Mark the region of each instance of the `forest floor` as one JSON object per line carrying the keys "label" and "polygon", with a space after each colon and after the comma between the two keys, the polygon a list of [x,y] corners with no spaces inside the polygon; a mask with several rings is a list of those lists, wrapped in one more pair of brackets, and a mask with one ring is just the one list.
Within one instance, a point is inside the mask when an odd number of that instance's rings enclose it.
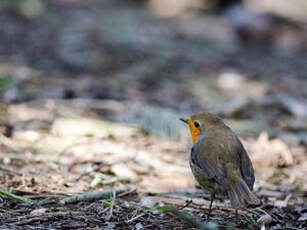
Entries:
{"label": "forest floor", "polygon": [[[12,137],[1,136],[1,151],[0,180],[2,189],[32,200],[24,202],[1,195],[1,229],[152,229],[191,229],[191,223],[187,223],[173,212],[174,207],[184,207],[187,201],[193,201],[182,210],[205,222],[209,203],[209,195],[200,190],[193,178],[188,165],[188,144],[174,140],[146,135],[136,127],[118,123],[114,124],[92,118],[87,118],[83,110],[83,117],[63,118],[57,110],[61,106],[51,100],[35,102],[43,107],[32,108],[23,104],[9,105],[9,113],[15,113],[14,118],[30,119],[22,123],[23,127],[13,133]],[[243,142],[250,153],[255,167],[257,181],[255,187],[256,194],[262,199],[263,206],[239,211],[239,223],[235,222],[234,210],[231,210],[229,201],[223,197],[219,197],[214,203],[211,220],[223,229],[241,228],[258,229],[263,225],[259,218],[264,218],[267,227],[274,229],[303,229],[306,225],[306,149],[304,145],[287,144],[279,139],[269,140],[266,133],[261,133],[258,138],[244,138]],[[88,200],[84,198],[73,203],[65,202],[66,198],[92,191],[101,191],[100,197]]]}
{"label": "forest floor", "polygon": [[[1,30],[0,42],[7,45],[0,48],[0,91],[2,99],[0,106],[0,222],[0,229],[196,229],[307,229],[307,79],[307,52],[301,49],[291,53],[276,47],[249,47],[241,48],[222,18],[211,15],[163,21],[151,17],[140,5],[97,3],[74,3],[57,0],[50,3],[49,17],[26,19],[9,10],[1,10],[0,16],[11,30]],[[209,225],[206,218],[210,201],[208,194],[201,190],[192,176],[188,162],[191,143],[187,128],[178,119],[200,111],[209,111],[220,115],[239,136],[252,160],[256,175],[255,192],[262,201],[262,206],[239,210],[238,221],[228,199],[219,197],[215,200]],[[8,31],[15,34],[25,34],[24,38],[18,37],[12,41]],[[82,23],[76,19],[82,17]],[[215,28],[206,32],[206,28]],[[117,17],[123,9],[121,17]],[[68,25],[68,30],[62,29]]]}

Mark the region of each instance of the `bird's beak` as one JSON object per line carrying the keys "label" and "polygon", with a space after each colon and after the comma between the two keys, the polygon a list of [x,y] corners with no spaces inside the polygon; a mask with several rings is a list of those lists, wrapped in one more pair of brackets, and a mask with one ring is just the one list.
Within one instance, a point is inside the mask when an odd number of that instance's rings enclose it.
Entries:
{"label": "bird's beak", "polygon": [[189,124],[188,119],[179,118],[181,119],[178,119],[187,124]]}

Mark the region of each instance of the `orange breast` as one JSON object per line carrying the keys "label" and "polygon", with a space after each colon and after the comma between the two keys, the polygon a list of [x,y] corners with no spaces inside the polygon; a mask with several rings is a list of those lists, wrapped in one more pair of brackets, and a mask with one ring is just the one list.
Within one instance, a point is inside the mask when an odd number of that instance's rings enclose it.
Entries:
{"label": "orange breast", "polygon": [[189,126],[192,139],[193,143],[196,143],[198,139],[201,134],[201,127],[196,128],[194,125],[194,120],[191,116],[189,119]]}

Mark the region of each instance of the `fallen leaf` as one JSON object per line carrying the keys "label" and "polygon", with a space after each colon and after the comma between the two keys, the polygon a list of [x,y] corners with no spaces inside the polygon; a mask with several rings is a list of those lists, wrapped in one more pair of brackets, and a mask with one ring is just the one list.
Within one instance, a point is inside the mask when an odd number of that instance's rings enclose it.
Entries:
{"label": "fallen leaf", "polygon": [[275,139],[269,140],[269,137],[267,133],[263,132],[259,136],[256,142],[249,144],[249,148],[252,153],[255,153],[251,155],[251,159],[255,164],[260,166],[263,167],[271,167],[269,166],[278,167],[283,166],[292,165],[294,161],[293,156],[287,144],[286,144],[282,141],[279,139]]}
{"label": "fallen leaf", "polygon": [[111,167],[111,170],[116,176],[121,177],[126,177],[132,179],[130,180],[134,180],[138,178],[137,174],[126,164],[124,163],[119,163],[121,164],[116,164]]}
{"label": "fallen leaf", "polygon": [[157,201],[155,201],[150,197],[142,197],[141,202],[140,200],[140,205],[147,208],[153,208],[155,206],[156,202]]}
{"label": "fallen leaf", "polygon": [[298,221],[306,221],[307,219],[307,213],[303,213],[299,218]]}
{"label": "fallen leaf", "polygon": [[273,218],[268,214],[266,214],[262,216],[256,221],[259,223],[264,223],[265,225],[269,225],[273,220]]}
{"label": "fallen leaf", "polygon": [[46,213],[47,209],[48,208],[39,208],[41,209],[36,209],[30,212],[30,215],[37,216],[41,215]]}

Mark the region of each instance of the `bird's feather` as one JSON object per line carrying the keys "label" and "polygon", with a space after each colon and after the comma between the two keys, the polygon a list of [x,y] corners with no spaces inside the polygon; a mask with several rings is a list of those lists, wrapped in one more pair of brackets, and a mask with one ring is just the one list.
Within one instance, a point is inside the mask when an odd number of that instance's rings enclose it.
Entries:
{"label": "bird's feather", "polygon": [[250,159],[242,144],[238,138],[237,136],[236,139],[238,145],[237,150],[240,156],[240,169],[244,180],[248,186],[251,191],[253,190],[253,186],[255,181],[254,172],[254,170]]}
{"label": "bird's feather", "polygon": [[210,154],[210,152],[206,151],[206,142],[201,139],[194,145],[193,149],[200,154],[190,154],[194,156],[193,157],[192,159],[195,164],[196,165],[203,170],[207,175],[209,179],[213,179],[218,183],[221,185],[225,186],[225,188],[229,188],[229,184],[227,180],[227,173],[225,165],[222,159],[218,157],[218,154],[216,151],[212,151],[217,154]]}
{"label": "bird's feather", "polygon": [[195,154],[194,148],[191,149],[191,155],[190,153],[191,160],[194,165],[199,167],[200,169],[204,170],[207,175],[207,176],[209,179],[213,179],[215,177],[215,173],[208,167],[207,163],[203,160],[199,159],[198,155]]}

